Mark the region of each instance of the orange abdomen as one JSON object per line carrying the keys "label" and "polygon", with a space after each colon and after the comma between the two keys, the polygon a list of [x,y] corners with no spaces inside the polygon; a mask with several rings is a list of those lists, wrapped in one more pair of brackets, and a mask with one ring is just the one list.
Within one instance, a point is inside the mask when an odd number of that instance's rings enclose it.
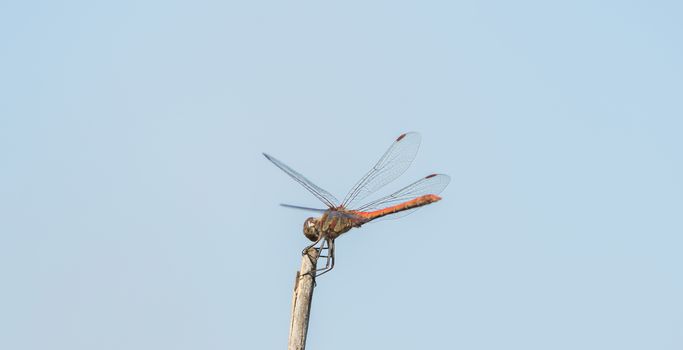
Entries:
{"label": "orange abdomen", "polygon": [[369,220],[373,220],[384,216],[396,213],[402,211],[412,209],[436,202],[442,199],[441,197],[431,194],[427,194],[429,195],[424,195],[406,202],[385,208],[373,211],[367,212],[358,212],[357,214]]}

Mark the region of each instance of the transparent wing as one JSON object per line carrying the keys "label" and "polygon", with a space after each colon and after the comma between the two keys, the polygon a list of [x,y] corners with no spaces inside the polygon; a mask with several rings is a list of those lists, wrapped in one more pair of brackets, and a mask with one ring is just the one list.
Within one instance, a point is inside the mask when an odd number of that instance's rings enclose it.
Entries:
{"label": "transparent wing", "polygon": [[366,174],[357,182],[346,196],[342,204],[345,208],[352,208],[369,195],[397,178],[406,171],[414,159],[418,151],[421,139],[420,134],[413,132],[409,132],[399,136],[371,170]]}
{"label": "transparent wing", "polygon": [[288,204],[280,204],[281,206],[294,209],[309,211],[318,212],[324,212],[327,210],[325,209],[314,208],[301,206]]}
{"label": "transparent wing", "polygon": [[[360,212],[369,212],[382,209],[393,206],[402,204],[419,197],[429,194],[437,195],[443,191],[450,181],[450,176],[443,174],[432,174],[421,179],[387,196],[378,199],[364,205],[354,210]],[[377,220],[393,219],[405,216],[421,208],[419,207],[401,211],[378,218]]]}
{"label": "transparent wing", "polygon": [[275,158],[265,153],[263,155],[274,164],[285,172],[296,181],[298,182],[310,192],[329,207],[332,208],[337,207],[339,202],[335,197],[328,192],[313,183],[302,175]]}

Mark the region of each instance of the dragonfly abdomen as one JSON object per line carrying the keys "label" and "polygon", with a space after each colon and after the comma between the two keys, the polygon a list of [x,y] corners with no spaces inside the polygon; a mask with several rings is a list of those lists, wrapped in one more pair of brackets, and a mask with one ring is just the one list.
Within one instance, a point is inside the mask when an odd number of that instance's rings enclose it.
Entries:
{"label": "dragonfly abdomen", "polygon": [[442,198],[433,194],[427,194],[405,202],[396,205],[381,209],[373,211],[367,212],[358,212],[358,214],[368,219],[368,220],[372,220],[388,215],[407,210],[416,208],[439,201]]}

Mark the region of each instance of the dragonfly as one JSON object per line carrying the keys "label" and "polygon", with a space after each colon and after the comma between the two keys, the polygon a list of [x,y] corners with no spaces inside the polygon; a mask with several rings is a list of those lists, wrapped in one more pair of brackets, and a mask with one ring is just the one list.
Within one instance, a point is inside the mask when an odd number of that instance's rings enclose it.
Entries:
{"label": "dragonfly", "polygon": [[[327,191],[318,186],[299,173],[269,154],[263,153],[266,158],[314,195],[320,201],[326,205],[325,209],[314,208],[288,204],[280,204],[285,207],[320,213],[318,217],[309,217],[304,222],[303,233],[312,243],[303,250],[302,254],[306,255],[309,249],[316,247],[319,257],[325,258],[325,266],[310,272],[313,278],[333,270],[335,261],[335,239],[352,229],[376,220],[398,218],[409,214],[424,206],[441,200],[440,194],[450,182],[450,176],[443,174],[430,174],[406,186],[391,194],[372,200],[365,200],[371,195],[403,174],[409,167],[415,158],[421,142],[420,133],[409,132],[399,135],[379,160],[351,189],[341,202]],[[321,255],[325,249],[327,254]]]}

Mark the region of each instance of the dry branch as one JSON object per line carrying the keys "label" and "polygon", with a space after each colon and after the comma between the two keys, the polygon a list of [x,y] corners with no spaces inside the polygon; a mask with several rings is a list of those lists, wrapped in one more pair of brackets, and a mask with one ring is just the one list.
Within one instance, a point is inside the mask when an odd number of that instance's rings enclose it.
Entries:
{"label": "dry branch", "polygon": [[305,348],[308,327],[310,315],[310,310],[315,282],[313,275],[318,257],[318,251],[314,248],[310,248],[302,258],[300,270],[297,272],[295,282],[293,294],[289,337],[288,350],[304,350]]}

